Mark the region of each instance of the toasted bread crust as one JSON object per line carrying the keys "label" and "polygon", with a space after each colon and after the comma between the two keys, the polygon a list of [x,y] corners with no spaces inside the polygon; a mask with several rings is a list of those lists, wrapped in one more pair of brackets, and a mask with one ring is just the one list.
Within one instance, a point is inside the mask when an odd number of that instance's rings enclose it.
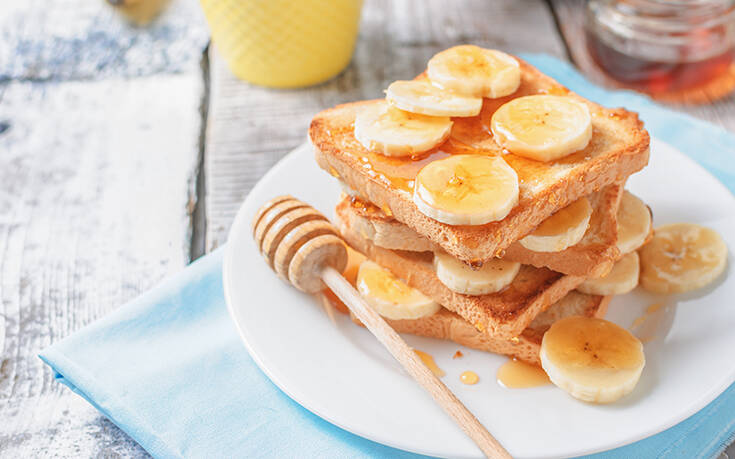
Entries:
{"label": "toasted bread crust", "polygon": [[[543,335],[554,322],[562,318],[577,315],[601,318],[605,316],[611,297],[587,295],[576,292],[572,292],[553,305],[546,311],[535,321],[515,339],[498,338],[478,331],[460,316],[443,308],[437,313],[424,318],[409,320],[388,320],[388,322],[397,332],[452,341],[471,348],[514,357],[532,364],[540,365],[539,353]],[[356,323],[361,324],[353,318]]]}
{"label": "toasted bread crust", "polygon": [[398,332],[452,341],[471,348],[489,352],[511,356],[532,364],[540,365],[539,352],[543,335],[555,320],[575,315],[583,315],[589,317],[604,317],[610,297],[587,295],[576,292],[572,292],[551,306],[535,320],[515,339],[506,339],[479,332],[469,323],[458,315],[446,309],[442,309],[437,313],[424,318],[409,320],[388,320],[389,324]]}
{"label": "toasted bread crust", "polygon": [[[536,252],[526,249],[517,241],[508,247],[503,258],[537,267],[545,267],[561,273],[588,277],[598,277],[608,272],[620,254],[616,246],[617,230],[616,214],[622,194],[623,186],[616,183],[588,196],[594,209],[587,232],[579,243],[560,252]],[[393,218],[388,216],[380,209],[355,197],[345,196],[337,205],[336,212],[348,226],[376,245],[387,249],[419,252],[444,250],[439,246]]]}
{"label": "toasted bread crust", "polygon": [[309,132],[317,163],[380,208],[389,209],[396,219],[432,241],[454,256],[466,262],[486,261],[507,249],[512,243],[530,232],[547,217],[581,197],[623,180],[646,165],[648,161],[649,136],[635,113],[620,109],[606,109],[569,91],[521,60],[522,80],[518,91],[509,97],[485,101],[481,114],[471,118],[455,118],[451,139],[439,147],[444,151],[505,154],[488,134],[489,120],[497,107],[511,99],[522,95],[543,93],[566,94],[587,104],[592,114],[593,136],[587,148],[556,161],[542,163],[506,153],[503,157],[519,175],[520,187],[519,203],[504,220],[476,226],[452,226],[427,217],[418,210],[409,191],[397,188],[391,180],[364,167],[363,158],[372,155],[355,139],[352,126],[356,113],[363,107],[376,101],[357,102],[338,106],[319,113],[312,121]]}
{"label": "toasted bread crust", "polygon": [[532,322],[535,317],[576,287],[583,281],[585,277],[564,275],[545,268],[540,268],[524,265],[510,285],[498,293],[476,296],[460,294],[450,290],[436,277],[433,266],[433,254],[429,252],[394,251],[378,247],[368,240],[357,234],[342,221],[338,219],[338,226],[345,240],[354,248],[382,266],[388,269],[412,287],[417,289],[451,311],[456,312],[479,330],[495,336],[509,339],[517,336]]}

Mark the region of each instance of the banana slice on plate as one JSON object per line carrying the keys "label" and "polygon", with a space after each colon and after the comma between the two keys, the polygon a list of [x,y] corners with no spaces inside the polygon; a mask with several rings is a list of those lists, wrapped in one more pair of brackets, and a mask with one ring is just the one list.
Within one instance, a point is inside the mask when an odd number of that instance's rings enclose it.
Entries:
{"label": "banana slice on plate", "polygon": [[517,155],[544,162],[558,159],[586,147],[592,135],[591,115],[588,108],[585,104],[567,96],[543,95],[532,95],[516,98],[502,105],[491,117],[491,130],[498,145]]}
{"label": "banana slice on plate", "polygon": [[450,48],[437,54],[430,59],[427,66],[427,73],[430,80],[442,88],[460,94],[472,97],[498,98],[512,94],[518,89],[521,79],[520,65],[516,59],[509,55],[496,50],[485,49],[472,45],[462,45]]}
{"label": "banana slice on plate", "polygon": [[641,342],[628,331],[613,323],[603,319],[575,316],[562,319],[554,323],[544,335],[541,346],[540,357],[542,367],[553,383],[577,399],[594,403],[611,403],[628,394],[635,388],[645,365],[645,357]]}
{"label": "banana slice on plate", "polygon": [[518,202],[519,187],[517,174],[501,157],[480,155],[454,155],[449,157],[431,162],[421,169],[415,178],[413,200],[420,211],[429,217],[441,222],[452,225],[480,225],[494,221],[502,220]]}
{"label": "banana slice on plate", "polygon": [[625,255],[615,263],[608,274],[599,278],[589,278],[577,287],[577,290],[583,293],[595,295],[617,295],[627,293],[631,291],[638,285],[640,269],[639,257],[637,252],[632,252]]}
{"label": "banana slice on plate", "polygon": [[365,300],[381,315],[387,318],[396,320],[405,319],[416,319],[429,316],[439,311],[440,305],[427,297],[417,290],[410,287],[387,270],[370,260],[366,260],[360,265],[356,282],[358,290]]}
{"label": "banana slice on plate", "polygon": [[587,230],[592,213],[592,206],[587,198],[583,197],[555,213],[544,221],[531,233],[520,240],[520,244],[530,250],[538,252],[558,252],[576,244],[581,240]]}
{"label": "banana slice on plate", "polygon": [[656,228],[652,240],[640,250],[641,264],[641,284],[645,289],[655,293],[683,293],[704,287],[716,280],[726,268],[728,253],[726,244],[718,233],[711,229],[695,224],[680,223],[666,225]]}
{"label": "banana slice on plate", "polygon": [[409,156],[428,151],[445,141],[451,132],[452,122],[449,117],[434,117],[412,113],[390,106],[386,101],[381,101],[363,107],[356,115],[354,126],[355,138],[367,149],[388,156]]}
{"label": "banana slice on plate", "polygon": [[618,210],[617,215],[617,246],[621,254],[626,254],[638,249],[644,244],[650,232],[652,220],[650,210],[641,200],[631,193],[626,190],[624,190]]}
{"label": "banana slice on plate", "polygon": [[434,264],[437,277],[446,287],[455,292],[470,295],[481,295],[498,292],[511,283],[516,276],[520,268],[520,263],[494,258],[486,262],[478,269],[473,269],[468,265],[445,253],[436,252],[434,256]]}
{"label": "banana slice on plate", "polygon": [[482,106],[482,97],[470,97],[452,93],[433,85],[429,81],[414,80],[412,81],[396,81],[389,86],[386,92],[386,101],[398,108],[412,113],[443,117],[467,117],[479,115]]}

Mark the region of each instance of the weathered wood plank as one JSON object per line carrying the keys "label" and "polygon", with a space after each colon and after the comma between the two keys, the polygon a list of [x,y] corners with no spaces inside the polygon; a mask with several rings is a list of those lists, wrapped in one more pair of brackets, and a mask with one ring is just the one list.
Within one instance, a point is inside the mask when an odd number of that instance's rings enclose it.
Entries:
{"label": "weathered wood plank", "polygon": [[303,90],[279,91],[256,87],[237,80],[230,73],[214,48],[210,47],[211,89],[205,152],[207,233],[206,248],[211,250],[225,241],[229,227],[240,203],[260,177],[289,150],[304,142],[309,121],[320,110],[344,102],[381,96],[384,88],[393,80],[409,78],[424,70],[427,60],[437,51],[459,43],[473,43],[483,46],[501,48],[512,52],[533,51],[550,53],[564,58],[565,52],[546,2],[530,0],[521,1],[507,0],[490,2],[479,0],[449,2],[409,0],[391,2],[384,0],[367,0],[364,7],[360,35],[352,63],[341,75],[327,83]]}
{"label": "weathered wood plank", "polygon": [[[615,88],[615,84],[598,69],[587,52],[583,29],[584,21],[584,0],[550,0],[559,23],[560,27],[573,61],[593,82]],[[712,104],[693,106],[677,105],[669,104],[672,108],[682,111],[691,115],[715,123],[735,132],[735,94]]]}
{"label": "weathered wood plank", "polygon": [[35,356],[40,350],[152,287],[162,276],[179,270],[189,262],[190,208],[199,150],[201,79],[198,74],[52,83],[14,82],[3,84],[0,117],[11,125],[0,137],[0,317],[4,317],[2,359],[0,366],[0,450],[12,457],[33,457],[40,451],[64,451],[65,456],[90,456],[98,453],[135,452],[121,433],[72,392],[55,382],[49,369]]}
{"label": "weathered wood plank", "polygon": [[103,0],[26,1],[5,3],[0,17],[0,350],[0,457],[141,457],[147,453],[84,400],[53,380],[51,373],[35,356],[41,349],[101,316],[155,284],[162,276],[180,269],[188,262],[195,177],[200,150],[202,83],[199,61],[209,36],[197,0],[175,0],[149,28],[133,28]]}
{"label": "weathered wood plank", "polygon": [[16,2],[3,2],[3,10],[0,14],[0,81],[15,79],[44,80],[49,79],[98,79],[108,76],[140,76],[163,72],[167,73],[189,71],[195,68],[208,38],[208,32],[204,24],[199,2],[195,0],[174,0],[156,21],[148,27],[132,27],[105,0],[69,0],[59,1],[37,0],[25,0]]}

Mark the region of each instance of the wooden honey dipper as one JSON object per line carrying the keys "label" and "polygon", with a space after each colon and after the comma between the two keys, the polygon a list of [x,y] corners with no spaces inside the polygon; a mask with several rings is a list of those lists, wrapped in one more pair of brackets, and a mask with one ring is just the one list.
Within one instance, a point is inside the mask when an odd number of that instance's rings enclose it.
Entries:
{"label": "wooden honey dipper", "polygon": [[340,275],[347,264],[348,255],[342,238],[326,217],[312,207],[290,196],[281,196],[271,200],[261,207],[253,219],[252,228],[256,245],[270,267],[282,278],[300,290],[309,293],[317,293],[323,290],[326,284],[349,309],[386,348],[403,367],[432,397],[477,445],[487,457],[510,459],[510,455],[479,421],[457,398],[423,363],[405,342],[364,300],[351,284]]}

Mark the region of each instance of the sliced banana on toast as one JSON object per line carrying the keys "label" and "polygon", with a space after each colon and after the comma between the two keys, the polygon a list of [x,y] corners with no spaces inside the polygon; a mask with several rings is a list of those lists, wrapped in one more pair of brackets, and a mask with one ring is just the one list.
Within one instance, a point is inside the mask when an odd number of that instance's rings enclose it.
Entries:
{"label": "sliced banana on toast", "polygon": [[498,145],[517,155],[544,162],[556,160],[586,147],[591,138],[592,132],[591,116],[587,105],[568,96],[544,95],[530,95],[516,98],[502,105],[491,117],[491,130]]}
{"label": "sliced banana on toast", "polygon": [[480,155],[454,155],[449,157],[431,162],[420,170],[415,179],[413,200],[420,212],[438,221],[451,225],[480,225],[503,219],[518,202],[519,189],[517,173],[500,157]]}
{"label": "sliced banana on toast", "polygon": [[357,289],[366,301],[381,315],[387,318],[396,320],[405,319],[416,319],[432,315],[440,310],[441,306],[415,289],[410,287],[386,269],[370,260],[365,260],[360,266],[356,281]]}
{"label": "sliced banana on toast", "polygon": [[520,268],[520,263],[494,258],[486,262],[479,269],[474,269],[455,258],[445,253],[437,252],[434,256],[434,264],[437,277],[449,289],[457,293],[472,295],[483,295],[498,292],[510,284],[516,276]]}
{"label": "sliced banana on toast", "polygon": [[540,355],[542,366],[553,383],[577,399],[594,403],[611,403],[628,394],[635,388],[645,365],[645,358],[641,342],[628,331],[611,322],[601,319],[576,316],[562,319],[554,323],[544,335],[541,346]]}
{"label": "sliced banana on toast", "polygon": [[638,249],[644,244],[651,231],[652,219],[650,209],[637,197],[626,190],[624,190],[617,213],[617,246],[621,254],[626,254]]}
{"label": "sliced banana on toast", "polygon": [[583,293],[598,295],[618,295],[630,292],[638,285],[640,268],[639,257],[637,252],[632,252],[625,255],[615,263],[609,273],[602,277],[598,278],[589,278],[577,287],[577,290]]}
{"label": "sliced banana on toast", "polygon": [[412,113],[390,106],[386,101],[380,101],[362,107],[356,116],[354,126],[354,137],[367,149],[388,156],[402,157],[414,155],[428,151],[445,141],[451,132],[452,122],[449,117],[435,117]]}
{"label": "sliced banana on toast", "polygon": [[520,66],[517,60],[511,56],[496,50],[485,49],[472,45],[462,45],[450,48],[437,54],[430,59],[427,66],[427,73],[430,80],[444,89],[460,94],[472,97],[498,98],[512,94],[519,88],[521,77]]}
{"label": "sliced banana on toast", "polygon": [[728,253],[727,246],[719,234],[713,230],[696,224],[679,223],[666,225],[656,228],[652,240],[640,250],[641,264],[641,285],[651,292],[664,294],[688,292],[704,287],[715,281],[726,268]]}
{"label": "sliced banana on toast", "polygon": [[478,115],[482,107],[482,98],[465,96],[444,90],[425,80],[414,80],[410,81],[396,81],[389,86],[386,92],[386,99],[389,103],[402,110],[423,115],[445,117],[466,117]]}
{"label": "sliced banana on toast", "polygon": [[544,221],[530,234],[519,240],[520,244],[530,250],[538,252],[558,252],[576,244],[582,239],[588,228],[593,209],[588,199],[583,197],[555,213]]}

